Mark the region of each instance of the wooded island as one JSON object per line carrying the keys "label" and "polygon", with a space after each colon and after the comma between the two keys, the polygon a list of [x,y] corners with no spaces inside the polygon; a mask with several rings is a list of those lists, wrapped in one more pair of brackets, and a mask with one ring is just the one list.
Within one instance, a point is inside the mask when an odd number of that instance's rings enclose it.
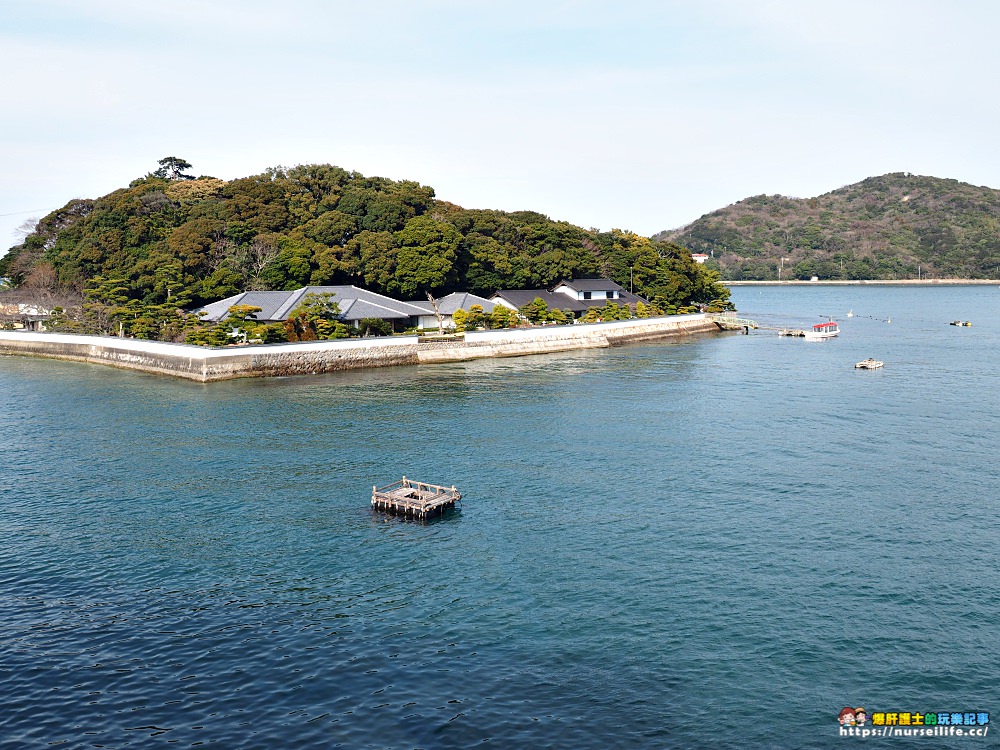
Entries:
{"label": "wooded island", "polygon": [[[166,157],[158,169],[101,198],[73,200],[42,218],[24,240],[0,260],[0,276],[7,277],[19,296],[56,311],[46,328],[68,332],[112,334],[159,340],[213,343],[211,329],[192,312],[201,306],[245,292],[349,285],[402,299],[421,299],[461,291],[488,296],[502,289],[547,289],[564,279],[607,278],[648,301],[647,315],[727,308],[729,293],[714,270],[696,262],[685,247],[622,230],[588,230],[529,211],[510,212],[465,208],[436,199],[433,188],[411,181],[371,177],[330,165],[302,165],[229,181],[188,175],[191,165],[178,157]],[[336,299],[311,298],[302,313],[313,333],[336,320]],[[609,303],[602,320],[635,315],[636,309]],[[284,340],[283,328],[258,332],[264,341]],[[253,317],[252,310],[235,311],[241,321]],[[340,336],[334,324],[324,328]]]}

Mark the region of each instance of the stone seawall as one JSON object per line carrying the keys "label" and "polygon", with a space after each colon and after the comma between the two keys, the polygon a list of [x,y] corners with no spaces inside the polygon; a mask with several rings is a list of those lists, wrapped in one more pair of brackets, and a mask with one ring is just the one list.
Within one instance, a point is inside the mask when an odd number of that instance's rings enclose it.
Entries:
{"label": "stone seawall", "polygon": [[52,333],[0,332],[0,354],[35,356],[107,365],[205,382],[247,377],[300,375],[366,367],[377,367],[417,363],[418,338],[414,336],[340,341],[323,341],[216,349],[189,345],[107,337]]}
{"label": "stone seawall", "polygon": [[144,340],[68,334],[0,331],[0,354],[44,357],[100,364],[206,382],[246,377],[281,376],[330,372],[339,370],[425,363],[455,362],[478,358],[520,356],[589,348],[602,348],[631,342],[718,331],[718,326],[701,314],[567,326],[551,326],[468,333],[461,339],[421,342],[416,336],[307,342],[217,349]]}
{"label": "stone seawall", "polygon": [[696,314],[592,324],[579,324],[571,326],[553,326],[466,333],[464,344],[439,345],[421,348],[418,352],[419,362],[424,363],[456,361],[488,357],[522,356],[590,348],[603,348],[634,342],[700,333],[717,332],[720,328],[704,314]]}

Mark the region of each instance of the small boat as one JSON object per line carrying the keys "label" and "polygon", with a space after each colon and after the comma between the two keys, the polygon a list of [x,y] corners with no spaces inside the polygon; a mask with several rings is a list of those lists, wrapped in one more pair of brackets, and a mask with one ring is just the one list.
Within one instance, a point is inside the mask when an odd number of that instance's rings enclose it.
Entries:
{"label": "small boat", "polygon": [[958,320],[950,322],[950,325],[954,326],[958,326],[971,327],[972,325],[971,321],[965,321]]}
{"label": "small boat", "polygon": [[839,326],[835,321],[831,320],[827,322],[814,325],[811,331],[804,331],[803,336],[808,340],[815,340],[831,338],[839,335]]}
{"label": "small boat", "polygon": [[880,368],[884,366],[884,362],[871,358],[855,363],[855,369],[867,369],[871,370]]}

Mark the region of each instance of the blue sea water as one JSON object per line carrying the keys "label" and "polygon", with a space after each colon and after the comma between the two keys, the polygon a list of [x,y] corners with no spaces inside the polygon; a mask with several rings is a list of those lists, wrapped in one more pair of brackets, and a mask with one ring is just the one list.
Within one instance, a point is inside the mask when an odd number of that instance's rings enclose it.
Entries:
{"label": "blue sea water", "polygon": [[[557,355],[202,385],[94,366],[10,357],[0,358],[0,706],[0,747],[513,748],[836,747],[855,740],[838,737],[837,713],[848,704],[876,712],[978,711],[1000,721],[1000,622],[997,434],[1000,430],[1000,287],[896,287],[872,286],[736,287],[732,296],[743,314],[766,325],[802,327],[835,316],[843,334],[822,343],[781,337],[771,330]],[[458,486],[466,496],[461,512],[426,525],[376,516],[369,510],[370,488],[403,475]],[[988,738],[893,740],[914,747],[993,746]],[[881,371],[854,370],[866,356],[886,361]]]}

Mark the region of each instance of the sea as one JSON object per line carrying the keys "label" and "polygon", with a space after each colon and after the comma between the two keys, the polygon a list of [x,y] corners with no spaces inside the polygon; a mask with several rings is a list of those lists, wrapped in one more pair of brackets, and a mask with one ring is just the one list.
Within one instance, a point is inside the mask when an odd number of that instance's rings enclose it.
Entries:
{"label": "sea", "polygon": [[[861,743],[923,748],[996,746],[1000,719],[1000,516],[1000,286],[735,286],[732,300],[760,329],[562,354],[203,384],[77,363],[0,356],[0,747],[18,749],[204,747],[229,748],[834,748]],[[371,489],[404,476],[460,488],[462,509],[427,524],[372,514]],[[841,336],[821,342],[778,336],[777,328],[804,328],[834,318]],[[866,709],[866,726],[842,727],[838,718],[845,707]],[[885,362],[880,370],[855,369],[868,356]],[[899,733],[859,739],[861,730]]]}

